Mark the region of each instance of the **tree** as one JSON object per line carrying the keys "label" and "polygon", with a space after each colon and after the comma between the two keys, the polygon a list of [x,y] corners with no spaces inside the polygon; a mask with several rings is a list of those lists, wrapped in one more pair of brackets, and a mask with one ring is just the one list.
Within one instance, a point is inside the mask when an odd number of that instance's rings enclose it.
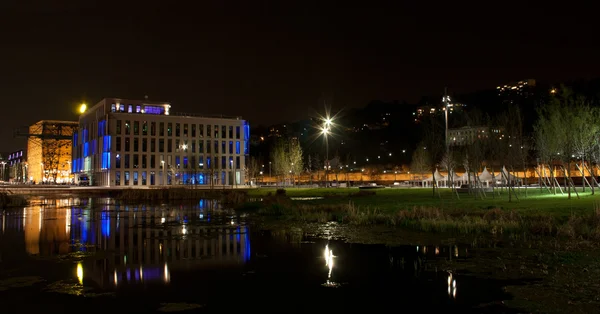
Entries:
{"label": "tree", "polygon": [[417,146],[417,149],[413,152],[411,165],[410,168],[412,172],[419,175],[422,179],[425,173],[427,173],[430,167],[430,158],[425,146],[423,142]]}
{"label": "tree", "polygon": [[275,144],[271,153],[272,169],[273,172],[276,177],[281,176],[281,177],[285,176],[285,171],[290,168],[286,167],[288,161],[287,158],[285,143],[283,140],[278,140]]}
{"label": "tree", "polygon": [[249,182],[255,182],[256,184],[256,179],[258,175],[260,170],[259,165],[257,158],[253,157],[249,157],[248,161],[245,166],[246,177],[247,177]]}
{"label": "tree", "polygon": [[303,152],[301,146],[297,140],[293,140],[288,143],[287,148],[287,159],[290,166],[290,170],[292,175],[292,185],[294,181],[293,176],[296,175],[300,175],[303,171],[304,167],[303,158]]}
{"label": "tree", "polygon": [[[428,150],[429,158],[429,170],[434,177],[436,168],[443,156],[446,150],[445,129],[443,122],[437,115],[429,115],[429,118],[423,120],[424,142],[424,149]],[[435,196],[437,185],[435,178],[432,182],[432,190],[433,196]],[[441,197],[438,190],[438,197]]]}

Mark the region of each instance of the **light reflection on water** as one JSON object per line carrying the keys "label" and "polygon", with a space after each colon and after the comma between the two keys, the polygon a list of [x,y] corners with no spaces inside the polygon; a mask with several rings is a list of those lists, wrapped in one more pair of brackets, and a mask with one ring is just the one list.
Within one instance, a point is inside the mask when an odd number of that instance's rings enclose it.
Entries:
{"label": "light reflection on water", "polygon": [[[220,209],[216,202],[203,200],[192,206],[139,206],[121,205],[106,199],[97,200],[83,199],[75,200],[38,201],[18,212],[2,212],[3,236],[8,228],[18,237],[22,237],[24,245],[20,248],[29,256],[62,256],[73,252],[102,253],[102,257],[74,264],[74,278],[81,284],[88,281],[104,288],[146,282],[170,282],[173,270],[195,267],[216,267],[242,265],[250,258],[250,242],[247,228],[242,217],[235,216],[232,212]],[[20,250],[15,244],[10,250]],[[3,246],[2,251],[8,250]]]}
{"label": "light reflection on water", "polygon": [[[469,279],[436,267],[428,261],[439,259],[449,260],[469,258],[468,246],[452,244],[391,247],[349,244],[336,239],[340,227],[336,224],[324,224],[322,237],[311,237],[299,230],[252,231],[252,241],[244,218],[221,208],[214,201],[202,201],[191,206],[143,205],[123,205],[108,199],[99,201],[82,199],[75,201],[40,204],[1,214],[3,231],[0,243],[0,256],[10,259],[9,253],[19,249],[26,256],[61,256],[75,252],[93,255],[67,265],[71,283],[87,288],[98,287],[123,293],[143,287],[135,291],[150,291],[149,287],[175,295],[191,290],[190,295],[210,295],[209,300],[216,295],[226,295],[232,286],[248,295],[239,298],[251,298],[252,294],[267,295],[282,299],[300,287],[306,291],[314,288],[312,297],[328,293],[354,293],[365,296],[365,300],[389,293],[392,297],[412,301],[418,298],[437,304],[460,304],[480,288]],[[227,288],[216,288],[220,282],[227,282]],[[456,293],[460,284],[461,294]]]}

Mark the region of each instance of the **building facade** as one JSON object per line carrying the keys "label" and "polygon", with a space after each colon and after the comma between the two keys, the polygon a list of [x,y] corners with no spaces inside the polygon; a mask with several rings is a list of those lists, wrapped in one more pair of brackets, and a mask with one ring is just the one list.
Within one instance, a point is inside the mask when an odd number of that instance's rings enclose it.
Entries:
{"label": "building facade", "polygon": [[60,183],[65,184],[72,182],[71,168],[72,138],[78,126],[78,122],[69,121],[42,120],[30,126],[27,135],[28,139],[27,146],[27,173],[30,182],[41,183]]}
{"label": "building facade", "polygon": [[24,150],[19,150],[9,154],[8,157],[9,181],[17,183],[24,183],[28,181],[27,168],[28,168],[27,163],[27,159],[26,154]]}
{"label": "building facade", "polygon": [[73,150],[72,171],[78,176],[87,175],[92,185],[114,187],[112,186],[141,187],[178,185],[233,186],[245,184],[245,160],[248,153],[249,141],[249,124],[239,117],[205,116],[186,114],[172,114],[170,103],[141,100],[129,100],[112,98],[103,100],[80,115],[78,132],[73,137]]}

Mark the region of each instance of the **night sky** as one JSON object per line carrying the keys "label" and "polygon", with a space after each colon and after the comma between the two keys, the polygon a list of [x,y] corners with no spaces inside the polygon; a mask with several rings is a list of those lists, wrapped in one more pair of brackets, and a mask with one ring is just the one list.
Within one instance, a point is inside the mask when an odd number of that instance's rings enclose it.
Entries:
{"label": "night sky", "polygon": [[[172,103],[174,112],[218,113],[244,116],[253,124],[268,124],[303,118],[321,111],[325,99],[335,108],[363,107],[372,99],[416,102],[423,96],[440,94],[447,85],[451,92],[459,93],[491,88],[515,80],[530,78],[551,82],[600,76],[598,38],[592,32],[598,29],[592,8],[571,8],[546,2],[536,6],[520,2],[472,2],[458,5],[452,1],[441,5],[427,1],[389,1],[400,4],[375,7],[376,1],[364,1],[373,7],[332,5],[319,1],[160,1],[35,1],[2,0],[0,4],[0,88],[3,105],[0,120],[0,153],[24,148],[24,140],[13,139],[13,129],[43,119],[76,119],[75,106],[82,101],[93,104],[105,97],[164,100]],[[172,2],[205,4],[192,6],[176,6]],[[359,2],[338,2],[346,5]]]}

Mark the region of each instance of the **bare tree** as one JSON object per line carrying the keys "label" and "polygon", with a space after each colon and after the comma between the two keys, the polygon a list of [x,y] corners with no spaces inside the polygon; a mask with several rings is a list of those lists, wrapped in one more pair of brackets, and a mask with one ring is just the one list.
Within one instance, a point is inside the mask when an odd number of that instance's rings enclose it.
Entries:
{"label": "bare tree", "polygon": [[249,157],[248,161],[245,166],[245,174],[247,178],[248,178],[250,182],[255,182],[256,184],[257,180],[256,179],[259,173],[260,169],[258,161],[256,157]]}
{"label": "bare tree", "polygon": [[426,172],[427,173],[430,168],[430,157],[423,142],[417,146],[417,147],[412,156],[412,160],[410,168],[413,173],[417,174],[422,178]]}

